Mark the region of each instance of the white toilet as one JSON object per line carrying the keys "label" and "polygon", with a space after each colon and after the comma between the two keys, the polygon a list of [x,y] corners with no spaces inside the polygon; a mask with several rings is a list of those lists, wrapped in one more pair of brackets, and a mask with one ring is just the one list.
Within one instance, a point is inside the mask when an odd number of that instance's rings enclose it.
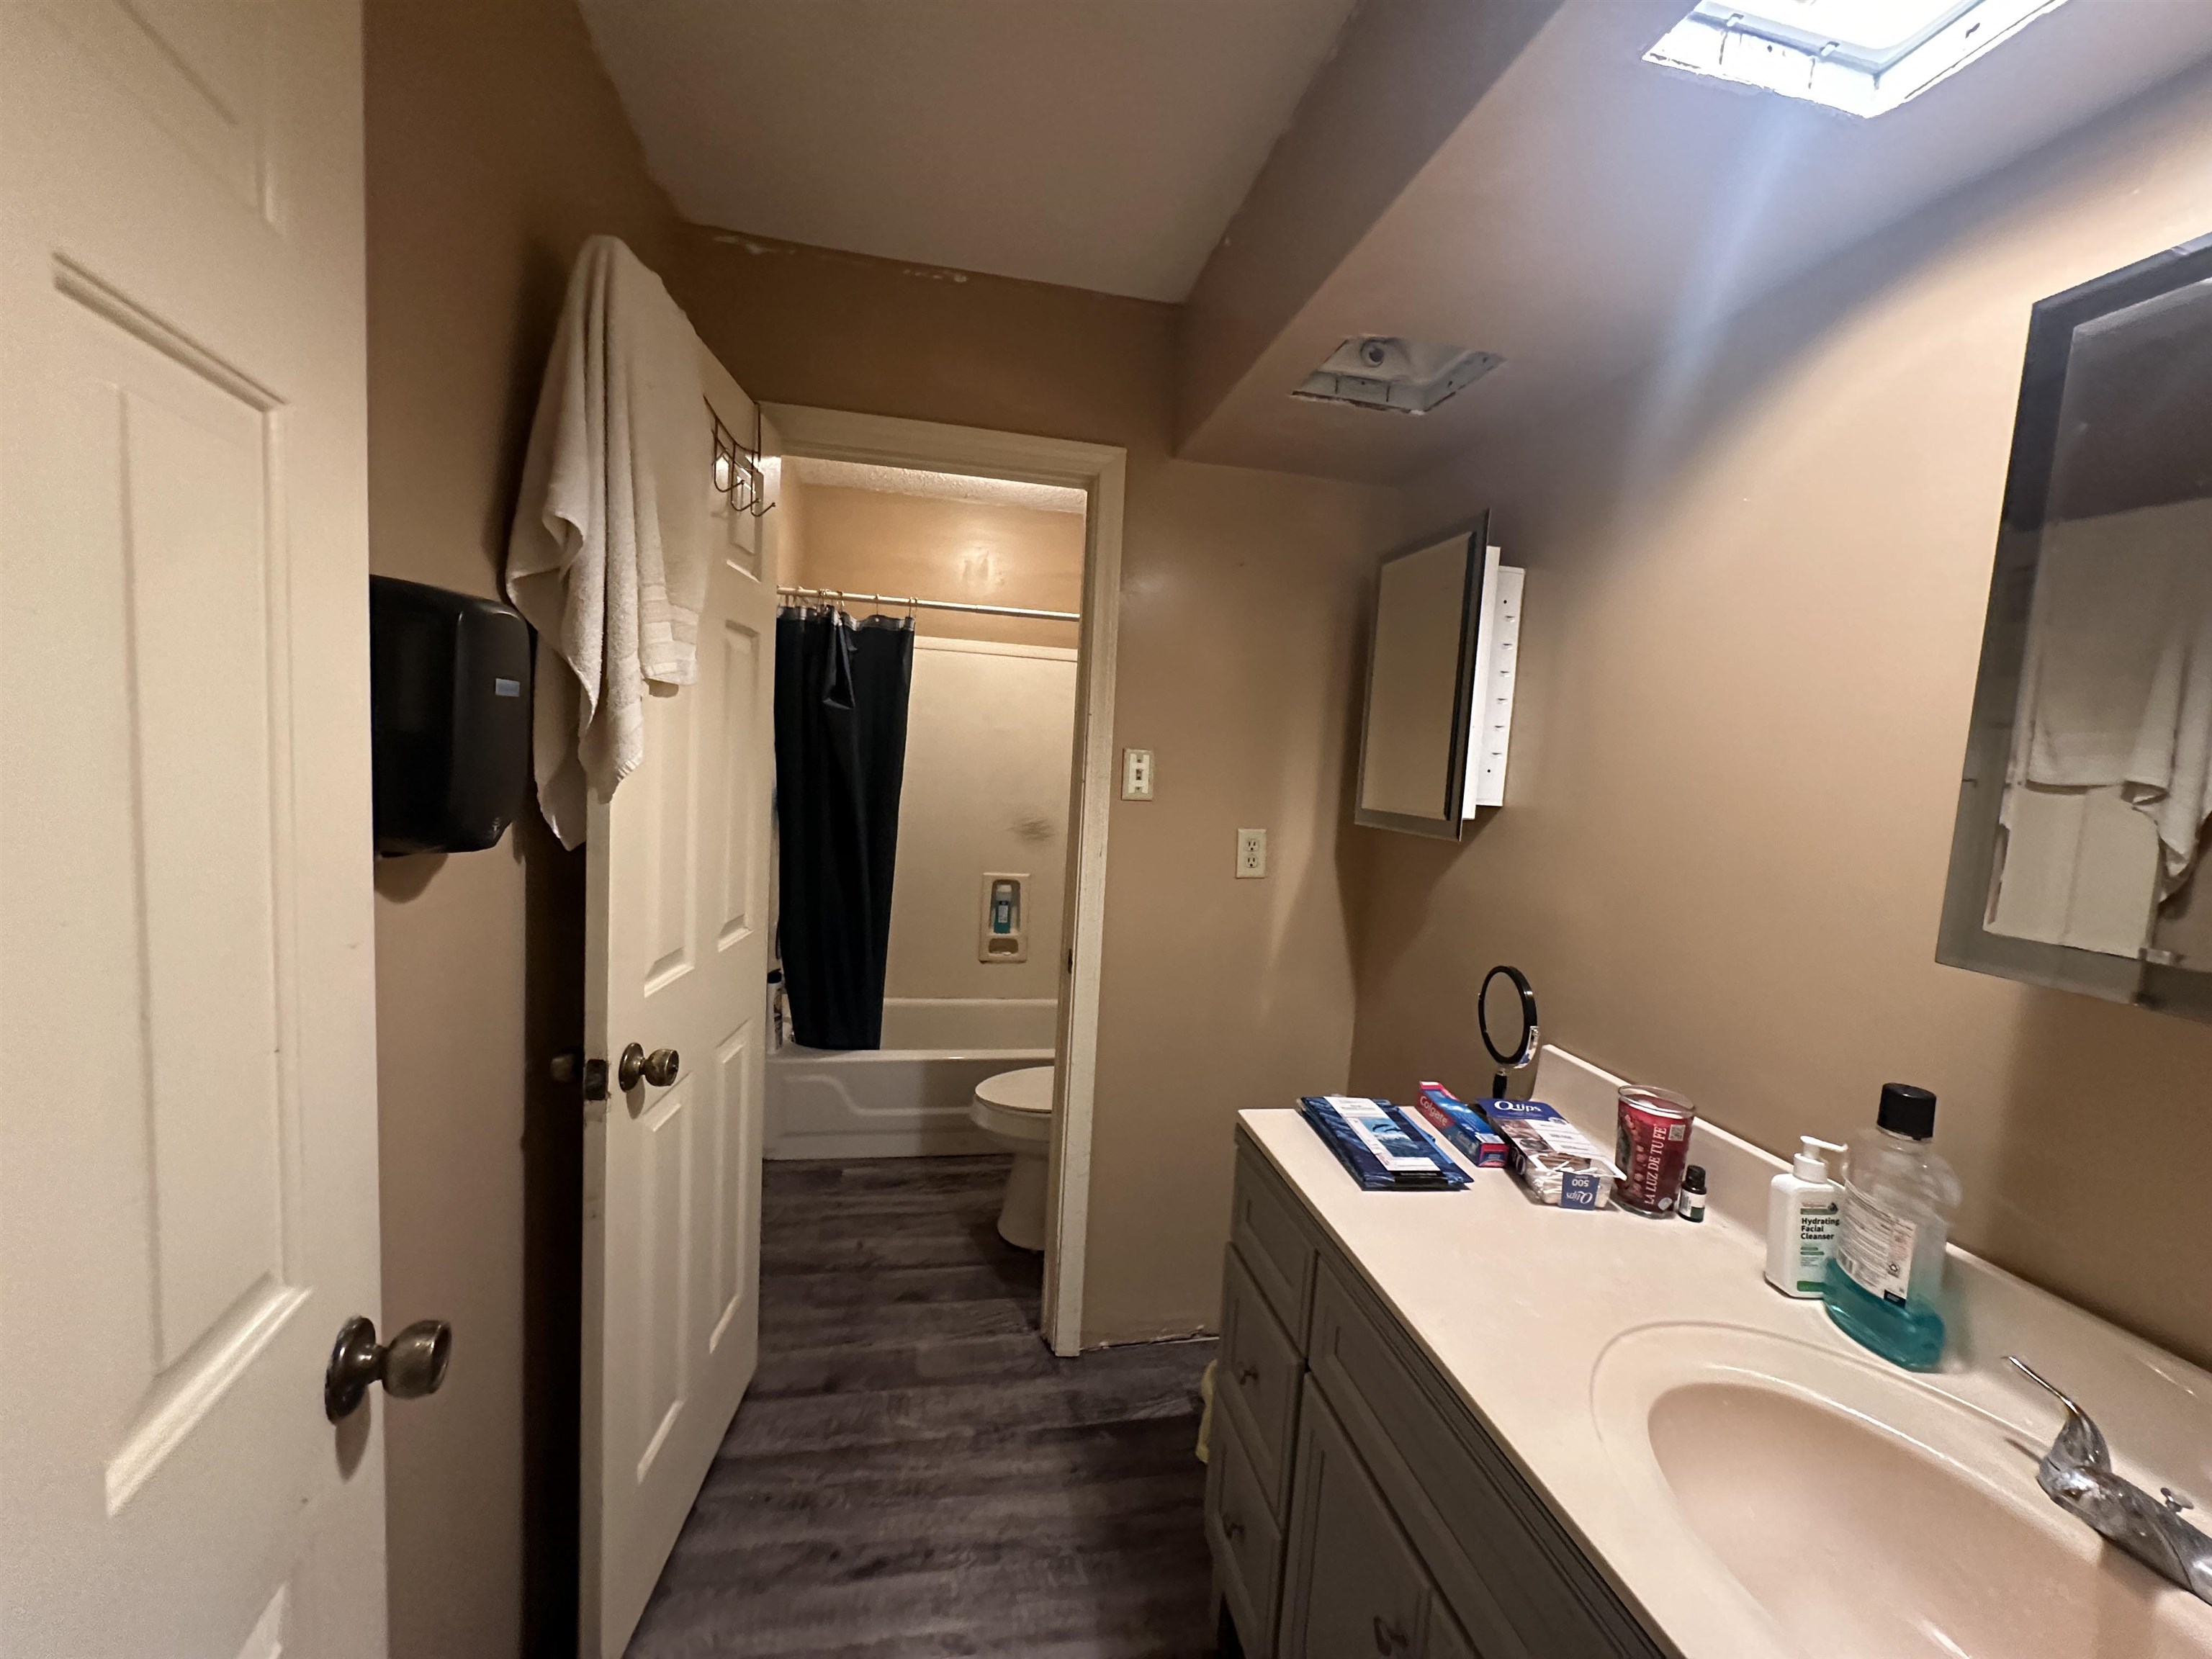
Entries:
{"label": "white toilet", "polygon": [[1009,1243],[1025,1250],[1042,1251],[1046,1234],[1047,1163],[1050,1137],[1054,1066],[1047,1065],[1012,1071],[990,1077],[976,1085],[969,1110],[970,1120],[1014,1158],[996,1228]]}

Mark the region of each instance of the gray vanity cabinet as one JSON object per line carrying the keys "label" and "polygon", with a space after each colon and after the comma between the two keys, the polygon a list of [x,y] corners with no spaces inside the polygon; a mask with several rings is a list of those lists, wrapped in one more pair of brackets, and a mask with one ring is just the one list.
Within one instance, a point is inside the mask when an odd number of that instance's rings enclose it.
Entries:
{"label": "gray vanity cabinet", "polygon": [[1670,1650],[1652,1638],[1302,1201],[1240,1130],[1206,1516],[1217,1589],[1249,1659],[1669,1659]]}

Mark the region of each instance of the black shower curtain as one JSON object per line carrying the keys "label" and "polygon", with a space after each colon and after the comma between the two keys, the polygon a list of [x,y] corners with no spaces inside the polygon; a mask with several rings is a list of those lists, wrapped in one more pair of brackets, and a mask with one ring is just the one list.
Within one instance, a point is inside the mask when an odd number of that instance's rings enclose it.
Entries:
{"label": "black shower curtain", "polygon": [[857,624],[842,612],[788,606],[778,612],[775,710],[777,805],[781,867],[779,927],[783,971],[795,1041],[821,1049],[872,1049],[880,1048],[884,991],[914,646],[912,621],[874,617]]}

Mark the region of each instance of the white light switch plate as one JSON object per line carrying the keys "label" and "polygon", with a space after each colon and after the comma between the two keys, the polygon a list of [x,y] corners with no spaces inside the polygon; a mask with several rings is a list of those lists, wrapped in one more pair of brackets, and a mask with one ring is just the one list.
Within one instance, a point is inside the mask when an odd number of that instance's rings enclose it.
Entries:
{"label": "white light switch plate", "polygon": [[1127,748],[1123,750],[1123,772],[1121,798],[1127,800],[1150,800],[1152,797],[1153,752],[1147,749]]}
{"label": "white light switch plate", "polygon": [[1237,847],[1235,874],[1239,878],[1263,878],[1267,872],[1267,830],[1263,829],[1240,829],[1237,833]]}

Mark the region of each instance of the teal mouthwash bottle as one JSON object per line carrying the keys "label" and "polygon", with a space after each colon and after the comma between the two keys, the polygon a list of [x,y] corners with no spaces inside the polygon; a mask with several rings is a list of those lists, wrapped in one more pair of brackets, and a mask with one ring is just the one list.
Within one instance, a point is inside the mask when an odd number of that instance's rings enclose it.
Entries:
{"label": "teal mouthwash bottle", "polygon": [[1933,1370],[1941,1360],[1947,1334],[1938,1305],[1948,1231],[1962,1193],[1952,1166],[1931,1148],[1936,1100],[1933,1092],[1912,1085],[1890,1083],[1882,1088],[1875,1130],[1850,1140],[1839,1231],[1826,1279],[1822,1300],[1832,1320],[1857,1342],[1907,1370]]}

